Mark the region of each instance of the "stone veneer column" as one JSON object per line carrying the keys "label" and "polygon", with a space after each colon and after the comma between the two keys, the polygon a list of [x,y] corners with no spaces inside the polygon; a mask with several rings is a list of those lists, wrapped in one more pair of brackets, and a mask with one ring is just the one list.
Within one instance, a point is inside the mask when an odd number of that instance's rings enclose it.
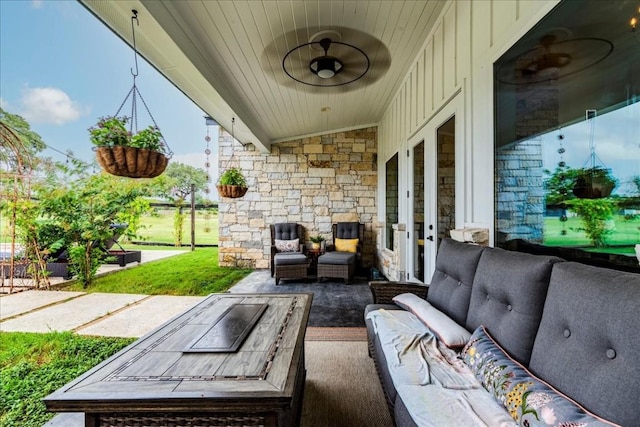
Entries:
{"label": "stone veneer column", "polygon": [[224,266],[243,266],[255,268],[269,268],[270,256],[270,224],[282,222],[294,222],[302,224],[306,230],[305,244],[310,245],[309,235],[321,234],[330,241],[332,223],[344,221],[358,221],[365,224],[363,266],[369,267],[374,265],[375,237],[372,224],[376,216],[377,160],[377,127],[372,127],[273,144],[270,155],[260,154],[251,144],[242,148],[237,142],[233,147],[231,135],[221,128],[219,134],[220,172],[228,166],[239,166],[248,181],[249,189],[245,196],[239,199],[221,198],[219,205],[219,265]]}

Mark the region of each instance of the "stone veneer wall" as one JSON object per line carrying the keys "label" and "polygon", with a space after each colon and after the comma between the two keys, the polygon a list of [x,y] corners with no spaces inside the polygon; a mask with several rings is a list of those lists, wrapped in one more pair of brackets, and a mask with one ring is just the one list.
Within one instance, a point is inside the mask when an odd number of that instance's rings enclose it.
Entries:
{"label": "stone veneer wall", "polygon": [[496,154],[496,188],[497,204],[496,208],[497,226],[497,244],[513,239],[523,239],[533,242],[542,242],[544,221],[544,201],[542,149],[540,138],[533,138],[499,150]]}
{"label": "stone veneer wall", "polygon": [[219,265],[224,266],[246,266],[254,268],[269,268],[270,258],[270,224],[282,222],[297,222],[305,227],[307,235],[305,241],[309,245],[309,235],[321,234],[330,242],[332,223],[344,221],[358,221],[365,224],[363,267],[370,267],[374,265],[376,238],[373,228],[373,222],[376,217],[377,159],[377,127],[372,127],[273,144],[270,155],[259,153],[251,144],[243,147],[237,142],[232,144],[232,136],[221,128],[219,136],[220,171],[232,166],[240,167],[248,181],[249,189],[245,196],[239,199],[223,198],[219,204]]}

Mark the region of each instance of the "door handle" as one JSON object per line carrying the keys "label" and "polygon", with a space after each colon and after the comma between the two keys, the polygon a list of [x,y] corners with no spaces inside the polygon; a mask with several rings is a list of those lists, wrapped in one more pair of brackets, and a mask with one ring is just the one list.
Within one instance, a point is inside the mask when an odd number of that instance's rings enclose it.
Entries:
{"label": "door handle", "polygon": [[428,236],[426,239],[430,241],[434,241],[434,240],[433,236]]}

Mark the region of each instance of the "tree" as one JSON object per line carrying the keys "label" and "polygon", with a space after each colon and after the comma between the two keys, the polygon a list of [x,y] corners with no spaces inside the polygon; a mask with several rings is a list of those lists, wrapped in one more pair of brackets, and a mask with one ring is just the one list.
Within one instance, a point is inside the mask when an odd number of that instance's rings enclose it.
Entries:
{"label": "tree", "polygon": [[86,287],[90,286],[98,268],[108,258],[108,253],[102,246],[114,233],[113,224],[127,223],[128,227],[123,233],[130,237],[135,235],[140,216],[151,208],[145,198],[149,193],[145,182],[116,177],[106,174],[86,176],[75,180],[69,180],[68,187],[61,187],[57,181],[49,181],[37,189],[38,205],[40,217],[47,222],[55,224],[63,232],[63,237],[69,246],[70,269]]}
{"label": "tree", "polygon": [[176,212],[174,218],[174,237],[176,246],[181,246],[182,242],[184,218],[183,211],[187,198],[192,194],[192,184],[194,185],[196,193],[207,188],[208,181],[208,177],[205,171],[179,162],[171,162],[161,176],[154,178],[154,186],[156,195],[169,200],[173,203],[176,208]]}
{"label": "tree", "polygon": [[39,134],[31,130],[29,123],[25,119],[18,115],[9,113],[0,107],[0,121],[12,129],[21,139],[27,152],[30,156],[34,156],[38,153],[46,148],[46,145]]}
{"label": "tree", "polygon": [[546,201],[547,205],[558,205],[574,198],[573,189],[577,178],[578,170],[565,166],[561,167],[557,166],[553,173],[545,169],[544,173],[549,176],[544,182],[544,187],[547,192],[546,195]]}
{"label": "tree", "polygon": [[615,212],[616,204],[615,200],[609,198],[593,199],[586,199],[576,198],[566,202],[569,208],[578,215],[584,228],[577,229],[584,232],[595,247],[602,247],[606,246],[606,238],[613,233],[611,226],[611,221]]}

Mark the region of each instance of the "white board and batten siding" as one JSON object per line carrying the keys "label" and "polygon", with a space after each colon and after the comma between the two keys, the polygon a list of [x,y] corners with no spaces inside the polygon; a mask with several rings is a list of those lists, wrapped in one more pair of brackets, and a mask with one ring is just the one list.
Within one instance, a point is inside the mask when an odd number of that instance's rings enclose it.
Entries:
{"label": "white board and batten siding", "polygon": [[[398,151],[400,172],[410,170],[405,152],[409,148],[408,141],[454,98],[463,105],[462,115],[456,114],[456,121],[463,120],[463,135],[456,134],[456,180],[462,180],[456,186],[456,212],[462,212],[461,221],[456,227],[474,224],[489,227],[492,240],[494,219],[493,164],[493,63],[510,47],[558,4],[557,0],[467,0],[449,2],[443,10],[436,24],[405,77],[403,83],[380,122],[378,133],[379,200],[383,201],[385,196],[385,163]],[[401,173],[399,178],[400,190],[408,188],[408,173]],[[384,222],[385,202],[379,202],[379,221]],[[402,215],[408,210],[401,207],[399,223],[408,222]]]}

